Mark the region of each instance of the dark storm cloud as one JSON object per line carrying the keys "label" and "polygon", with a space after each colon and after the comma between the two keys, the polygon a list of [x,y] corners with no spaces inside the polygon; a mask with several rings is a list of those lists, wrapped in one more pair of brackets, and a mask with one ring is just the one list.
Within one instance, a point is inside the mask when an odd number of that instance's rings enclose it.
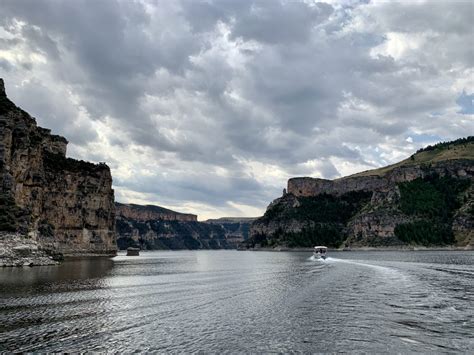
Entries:
{"label": "dark storm cloud", "polygon": [[[228,201],[263,207],[290,175],[316,175],[333,178],[345,172],[335,161],[365,167],[383,164],[420,145],[408,148],[405,140],[416,131],[444,139],[455,138],[472,127],[471,111],[465,109],[467,99],[458,93],[472,91],[472,46],[466,45],[472,38],[473,6],[468,2],[399,2],[331,4],[306,1],[264,0],[256,1],[212,0],[206,1],[65,1],[3,0],[0,6],[0,69],[7,80],[8,92],[43,124],[68,137],[83,158],[108,157],[113,163],[116,187],[165,199],[178,206],[180,201],[195,201],[223,207]],[[265,180],[265,169],[270,169],[278,181]],[[141,160],[140,148],[155,164]],[[124,166],[137,172],[130,177]]]}

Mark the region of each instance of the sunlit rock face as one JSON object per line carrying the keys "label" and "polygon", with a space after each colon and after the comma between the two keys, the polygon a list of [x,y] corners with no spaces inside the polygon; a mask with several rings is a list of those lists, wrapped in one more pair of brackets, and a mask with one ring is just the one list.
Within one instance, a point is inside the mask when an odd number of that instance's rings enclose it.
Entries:
{"label": "sunlit rock face", "polygon": [[38,242],[41,247],[66,254],[116,254],[114,192],[112,188],[112,179],[109,167],[105,163],[97,164],[66,158],[67,140],[63,137],[51,134],[49,130],[37,126],[35,119],[12,103],[6,96],[3,80],[0,80],[0,220],[0,230],[15,232]]}

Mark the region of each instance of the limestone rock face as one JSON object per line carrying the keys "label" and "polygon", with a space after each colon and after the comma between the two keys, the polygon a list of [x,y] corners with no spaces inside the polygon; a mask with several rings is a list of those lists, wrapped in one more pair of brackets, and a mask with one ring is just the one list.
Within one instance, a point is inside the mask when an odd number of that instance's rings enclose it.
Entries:
{"label": "limestone rock face", "polygon": [[191,214],[186,214],[173,211],[162,207],[151,205],[143,205],[129,204],[115,203],[117,216],[119,216],[139,221],[156,220],[179,221],[186,221],[190,222],[193,221],[197,221],[197,215]]}
{"label": "limestone rock face", "polygon": [[205,221],[205,223],[220,226],[224,231],[225,237],[227,241],[233,248],[237,248],[240,244],[249,238],[250,228],[251,223],[255,221],[258,218],[248,217],[222,217],[217,219],[209,219]]}
{"label": "limestone rock face", "polygon": [[305,177],[292,178],[288,180],[288,187],[287,191],[295,196],[316,196],[324,193],[338,196],[353,191],[374,191],[380,189],[389,188],[397,183],[415,180],[418,178],[423,178],[434,173],[440,176],[454,176],[459,177],[474,176],[474,168],[472,160],[461,160],[456,160],[433,164],[429,167],[421,165],[402,166],[394,169],[388,173],[383,175],[351,176],[334,180]]}
{"label": "limestone rock face", "polygon": [[0,81],[0,229],[18,233],[35,241],[42,247],[66,254],[116,254],[114,192],[111,187],[112,179],[109,167],[104,164],[95,164],[66,158],[67,140],[63,137],[51,134],[50,130],[38,127],[34,118],[16,106],[6,97],[2,81]]}
{"label": "limestone rock face", "polygon": [[24,236],[16,233],[0,232],[0,267],[25,266],[37,266],[58,265],[57,257],[61,256],[53,253],[47,249],[43,249],[41,245],[36,241],[24,238]]}
{"label": "limestone rock face", "polygon": [[146,206],[131,204],[126,205],[117,203],[116,229],[117,233],[117,241],[120,249],[126,249],[129,247],[138,247],[143,250],[157,250],[202,249],[227,249],[233,247],[232,242],[226,236],[225,229],[221,226],[197,221],[197,216],[190,214],[184,214],[163,208],[159,206],[147,205]]}

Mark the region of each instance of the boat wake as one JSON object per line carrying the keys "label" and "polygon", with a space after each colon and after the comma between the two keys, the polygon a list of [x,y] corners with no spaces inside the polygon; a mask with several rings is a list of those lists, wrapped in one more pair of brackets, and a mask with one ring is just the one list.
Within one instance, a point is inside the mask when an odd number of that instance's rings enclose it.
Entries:
{"label": "boat wake", "polygon": [[382,273],[386,276],[393,279],[402,280],[406,280],[407,276],[400,271],[400,270],[389,267],[362,262],[350,259],[341,259],[329,257],[324,262],[331,263],[342,263],[365,267],[370,268],[377,271]]}

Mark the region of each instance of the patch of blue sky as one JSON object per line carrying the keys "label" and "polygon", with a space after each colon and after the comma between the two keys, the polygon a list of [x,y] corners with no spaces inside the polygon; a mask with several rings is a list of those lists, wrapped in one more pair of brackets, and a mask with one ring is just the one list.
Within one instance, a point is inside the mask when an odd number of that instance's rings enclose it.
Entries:
{"label": "patch of blue sky", "polygon": [[457,113],[464,114],[474,114],[474,93],[468,94],[464,91],[463,91],[456,101],[456,103],[460,106],[461,110]]}

